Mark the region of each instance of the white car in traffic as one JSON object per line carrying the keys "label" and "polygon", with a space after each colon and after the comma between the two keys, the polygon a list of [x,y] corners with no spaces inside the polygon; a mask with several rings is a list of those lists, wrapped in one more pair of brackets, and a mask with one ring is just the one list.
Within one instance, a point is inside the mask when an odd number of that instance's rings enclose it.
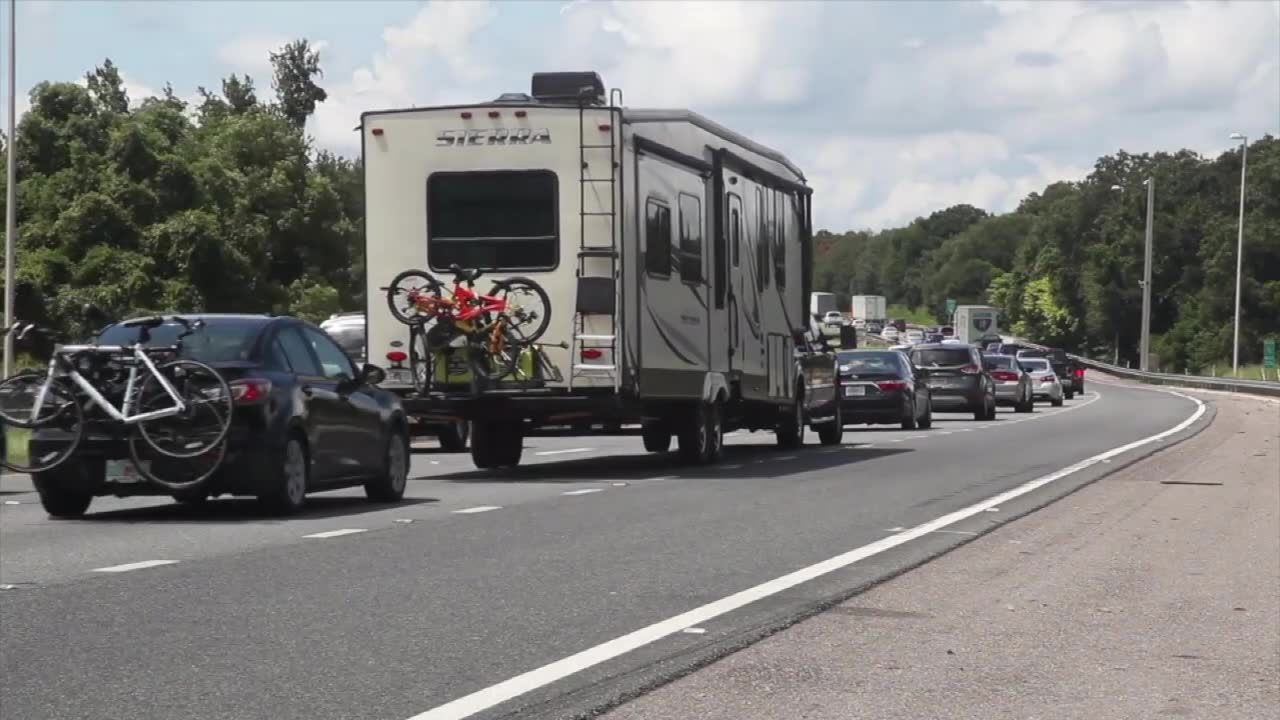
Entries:
{"label": "white car in traffic", "polygon": [[911,345],[921,344],[924,340],[924,334],[921,330],[915,329],[908,329],[905,334],[904,340],[906,344]]}
{"label": "white car in traffic", "polygon": [[888,325],[882,330],[881,337],[887,341],[893,342],[898,340],[899,334],[897,328],[891,325]]}
{"label": "white car in traffic", "polygon": [[1017,358],[1017,362],[1031,376],[1033,397],[1037,400],[1049,400],[1052,406],[1059,407],[1063,405],[1064,399],[1064,393],[1060,380],[1056,375],[1048,360],[1040,358]]}

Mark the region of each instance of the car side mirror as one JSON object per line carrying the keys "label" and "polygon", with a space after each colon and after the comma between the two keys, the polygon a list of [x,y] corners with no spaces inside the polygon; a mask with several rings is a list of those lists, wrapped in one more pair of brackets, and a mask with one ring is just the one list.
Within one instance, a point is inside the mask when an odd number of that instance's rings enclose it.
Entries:
{"label": "car side mirror", "polygon": [[371,385],[377,385],[386,380],[386,372],[381,368],[372,364],[365,364],[362,369],[361,374],[364,383]]}

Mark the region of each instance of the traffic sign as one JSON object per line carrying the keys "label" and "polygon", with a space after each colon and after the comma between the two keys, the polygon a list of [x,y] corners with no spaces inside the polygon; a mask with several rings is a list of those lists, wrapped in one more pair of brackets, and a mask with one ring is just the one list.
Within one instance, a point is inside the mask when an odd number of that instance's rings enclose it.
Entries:
{"label": "traffic sign", "polygon": [[949,318],[954,315],[957,304],[957,300],[949,298],[946,301],[946,313]]}
{"label": "traffic sign", "polygon": [[1264,367],[1268,369],[1277,369],[1277,343],[1276,339],[1272,338],[1264,341]]}

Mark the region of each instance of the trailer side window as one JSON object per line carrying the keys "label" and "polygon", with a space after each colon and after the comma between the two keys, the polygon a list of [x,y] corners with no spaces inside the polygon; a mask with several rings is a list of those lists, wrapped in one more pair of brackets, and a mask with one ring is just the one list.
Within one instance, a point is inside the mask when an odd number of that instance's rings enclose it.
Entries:
{"label": "trailer side window", "polygon": [[679,197],[680,225],[679,268],[682,282],[700,283],[703,279],[703,227],[700,198],[682,193]]}
{"label": "trailer side window", "polygon": [[740,266],[741,236],[741,198],[735,194],[729,194],[730,215],[729,222],[730,244],[731,262],[735,268]]}
{"label": "trailer side window", "polygon": [[784,193],[774,191],[774,260],[775,280],[778,288],[785,288],[786,282],[786,246],[789,214],[788,216],[789,205],[788,198]]}
{"label": "trailer side window", "polygon": [[557,176],[553,172],[542,170],[435,172],[427,179],[427,249],[430,269],[446,272],[450,265],[491,270],[551,270],[559,264],[559,212]]}
{"label": "trailer side window", "polygon": [[766,202],[766,192],[758,187],[756,191],[757,205],[757,219],[758,225],[756,249],[756,271],[758,288],[763,289],[768,287],[771,274],[769,270],[770,258],[770,246],[771,242],[770,229],[771,224],[769,219],[770,209],[770,204]]}
{"label": "trailer side window", "polygon": [[669,207],[657,199],[649,198],[646,203],[645,263],[646,271],[651,275],[666,278],[670,276],[672,260],[671,219],[671,212]]}

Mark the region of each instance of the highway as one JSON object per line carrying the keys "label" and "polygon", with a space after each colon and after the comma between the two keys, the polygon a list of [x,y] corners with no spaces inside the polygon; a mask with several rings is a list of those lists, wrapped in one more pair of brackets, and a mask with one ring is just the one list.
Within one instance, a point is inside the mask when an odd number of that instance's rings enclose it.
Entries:
{"label": "highway", "polygon": [[733,434],[721,466],[691,469],[641,451],[639,437],[529,437],[525,467],[496,475],[472,469],[469,457],[424,450],[415,454],[407,502],[393,506],[370,505],[356,491],[314,496],[304,515],[284,520],[260,517],[249,500],[220,500],[195,508],[156,499],[96,499],[85,520],[51,522],[32,493],[7,492],[0,507],[0,716],[7,718],[256,718],[430,720],[470,717],[578,717],[616,704],[821,610],[1203,428],[1214,416],[1213,404],[1159,390],[1093,381],[1087,394],[1056,410],[1042,404],[1029,417],[1002,409],[994,422],[938,413],[933,430],[849,427],[842,446],[777,450],[770,435]]}

